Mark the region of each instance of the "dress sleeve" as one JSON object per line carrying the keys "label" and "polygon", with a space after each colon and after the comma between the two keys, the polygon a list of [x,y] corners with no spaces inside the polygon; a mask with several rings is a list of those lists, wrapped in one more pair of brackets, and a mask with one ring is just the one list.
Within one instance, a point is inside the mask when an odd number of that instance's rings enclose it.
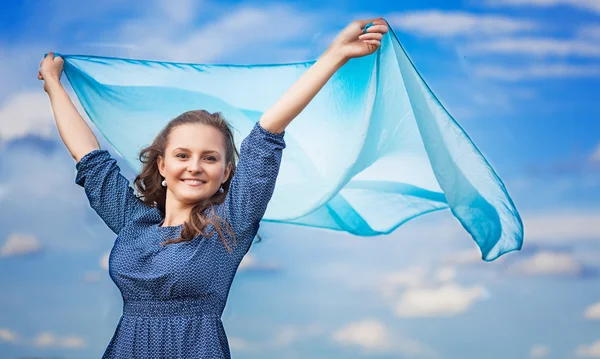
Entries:
{"label": "dress sleeve", "polygon": [[84,156],[76,165],[77,174],[75,182],[84,189],[91,206],[112,231],[118,235],[127,222],[131,220],[138,211],[142,211],[146,206],[143,202],[136,197],[132,189],[129,185],[129,181],[122,175],[115,159],[111,158],[110,154],[105,150],[93,150]]}
{"label": "dress sleeve", "polygon": [[275,134],[266,130],[257,122],[251,132],[242,142],[240,148],[240,158],[225,201],[225,206],[229,223],[236,234],[247,234],[247,231],[254,231],[253,236],[258,229],[258,225],[264,214],[273,193],[280,166],[283,149],[285,148],[284,133]]}

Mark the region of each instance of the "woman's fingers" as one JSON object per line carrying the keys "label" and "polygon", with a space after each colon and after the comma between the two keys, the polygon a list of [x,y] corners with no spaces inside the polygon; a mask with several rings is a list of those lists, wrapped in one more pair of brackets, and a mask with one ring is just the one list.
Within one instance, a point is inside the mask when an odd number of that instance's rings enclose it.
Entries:
{"label": "woman's fingers", "polygon": [[379,19],[373,22],[374,25],[379,25],[387,27],[388,25],[387,21],[382,18],[380,19]]}
{"label": "woman's fingers", "polygon": [[52,52],[48,52],[48,53],[41,62],[37,77],[40,80],[44,80],[44,76],[53,76],[58,75],[59,77],[63,69],[64,61],[62,57],[60,56],[55,57],[55,54]]}
{"label": "woman's fingers", "polygon": [[380,41],[383,37],[383,34],[379,33],[366,33],[368,34],[363,34],[358,37],[361,40],[376,40]]}
{"label": "woman's fingers", "polygon": [[364,43],[375,46],[375,47],[379,47],[381,43],[379,42],[381,41],[375,40],[363,40]]}
{"label": "woman's fingers", "polygon": [[388,32],[388,27],[385,23],[383,24],[377,24],[368,28],[367,31],[367,33],[379,33],[384,34]]}
{"label": "woman's fingers", "polygon": [[371,23],[375,23],[381,21],[382,18],[372,18],[374,19],[356,20],[353,22],[362,28],[364,28],[367,24]]}

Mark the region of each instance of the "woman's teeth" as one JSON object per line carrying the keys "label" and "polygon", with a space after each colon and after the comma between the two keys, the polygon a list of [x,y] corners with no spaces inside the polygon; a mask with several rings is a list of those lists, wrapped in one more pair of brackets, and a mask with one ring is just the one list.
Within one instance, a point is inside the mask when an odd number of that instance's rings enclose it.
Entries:
{"label": "woman's teeth", "polygon": [[183,180],[185,183],[199,185],[199,184],[203,184],[205,182],[198,180]]}

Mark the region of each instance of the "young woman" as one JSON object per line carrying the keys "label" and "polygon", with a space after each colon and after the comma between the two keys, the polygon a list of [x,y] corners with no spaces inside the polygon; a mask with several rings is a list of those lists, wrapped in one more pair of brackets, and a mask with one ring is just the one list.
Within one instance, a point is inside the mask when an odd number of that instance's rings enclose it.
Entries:
{"label": "young woman", "polygon": [[337,70],[350,59],[372,54],[379,48],[382,37],[388,30],[387,23],[381,19],[354,21],[343,30],[319,59],[262,117],[242,143],[237,166],[236,161],[237,152],[229,125],[220,115],[200,110],[187,112],[170,121],[149,146],[141,151],[142,170],[133,183],[141,196],[136,195],[107,151],[99,149],[97,140],[74,106],[60,82],[64,61],[51,53],[42,61],[38,75],[49,97],[60,136],[77,163],[76,183],[84,188],[91,206],[117,236],[110,257],[109,274],[121,291],[124,303],[123,314],[103,358],[230,358],[230,352],[221,317],[235,273],[243,257],[248,251],[273,192],[284,147],[284,131],[289,124],[308,104]]}

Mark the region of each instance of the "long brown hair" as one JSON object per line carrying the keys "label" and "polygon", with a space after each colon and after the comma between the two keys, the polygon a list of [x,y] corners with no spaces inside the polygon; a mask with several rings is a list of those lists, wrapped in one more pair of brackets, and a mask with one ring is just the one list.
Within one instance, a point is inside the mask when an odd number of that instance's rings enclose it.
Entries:
{"label": "long brown hair", "polygon": [[[235,245],[235,234],[227,221],[216,215],[214,206],[223,203],[227,195],[231,181],[236,169],[236,160],[240,156],[235,146],[233,132],[221,113],[210,113],[204,110],[195,110],[186,112],[171,120],[156,137],[151,145],[143,149],[140,153],[139,158],[143,165],[141,170],[134,180],[135,188],[141,196],[140,198],[146,205],[158,208],[164,217],[165,213],[166,197],[166,188],[161,185],[163,179],[158,169],[158,156],[164,157],[169,135],[175,127],[186,124],[200,124],[212,126],[221,132],[225,141],[226,153],[225,158],[226,166],[231,166],[231,170],[227,181],[222,185],[222,189],[209,198],[198,202],[192,209],[189,220],[185,222],[179,238],[166,240],[163,245],[180,242],[189,241],[199,235],[207,237],[212,235],[216,231],[227,250],[232,251],[226,240],[225,233],[231,236]],[[204,233],[209,225],[213,228],[209,233]]]}

